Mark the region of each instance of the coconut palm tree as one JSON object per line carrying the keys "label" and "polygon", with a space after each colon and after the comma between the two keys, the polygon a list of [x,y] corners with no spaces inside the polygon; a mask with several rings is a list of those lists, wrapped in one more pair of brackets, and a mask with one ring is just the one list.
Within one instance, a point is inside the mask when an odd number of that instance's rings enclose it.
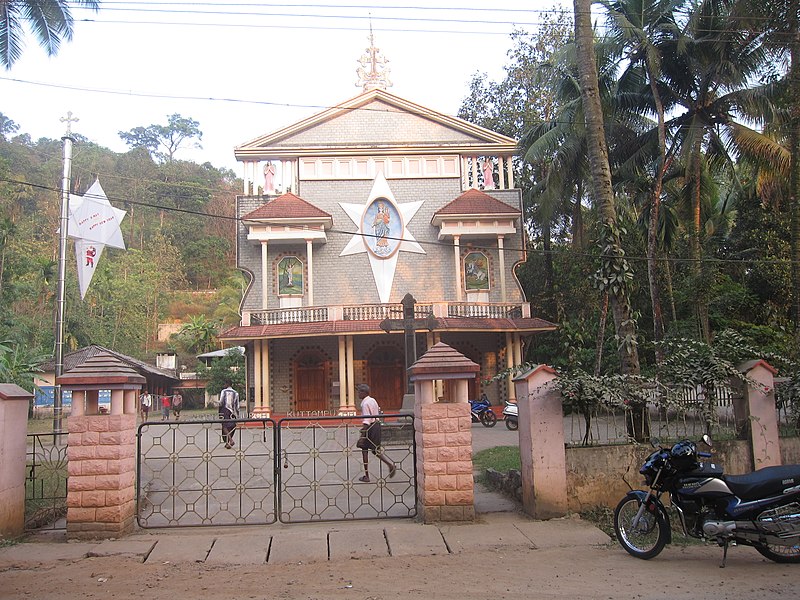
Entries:
{"label": "coconut palm tree", "polygon": [[73,17],[70,9],[75,7],[91,9],[95,11],[99,10],[99,0],[5,0],[0,3],[0,62],[8,71],[21,56],[23,48],[23,36],[27,25],[50,57],[57,54],[62,40],[71,41],[73,32]]}

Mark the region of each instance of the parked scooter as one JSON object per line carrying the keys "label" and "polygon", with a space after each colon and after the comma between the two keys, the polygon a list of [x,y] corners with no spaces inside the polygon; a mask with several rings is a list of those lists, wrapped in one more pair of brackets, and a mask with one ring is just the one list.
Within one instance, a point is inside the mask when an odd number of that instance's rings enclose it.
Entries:
{"label": "parked scooter", "polygon": [[505,405],[502,412],[507,429],[514,431],[518,429],[519,425],[518,420],[518,405],[505,400]]}
{"label": "parked scooter", "polygon": [[491,404],[485,394],[483,394],[480,400],[470,400],[470,405],[472,422],[479,422],[486,427],[494,427],[497,421],[497,417],[491,408]]}
{"label": "parked scooter", "polygon": [[[800,563],[800,465],[771,466],[743,475],[725,475],[720,465],[701,459],[709,459],[712,454],[699,452],[694,442],[685,439],[669,447],[662,447],[654,440],[655,451],[646,459],[640,470],[649,489],[630,491],[619,503],[614,513],[614,527],[618,540],[626,551],[637,558],[648,559],[655,557],[672,538],[668,513],[661,499],[662,493],[669,496],[671,506],[676,509],[684,532],[691,537],[716,541],[723,549],[723,567],[729,545],[748,545],[770,560],[781,563]],[[705,434],[702,441],[710,447],[711,439]]]}

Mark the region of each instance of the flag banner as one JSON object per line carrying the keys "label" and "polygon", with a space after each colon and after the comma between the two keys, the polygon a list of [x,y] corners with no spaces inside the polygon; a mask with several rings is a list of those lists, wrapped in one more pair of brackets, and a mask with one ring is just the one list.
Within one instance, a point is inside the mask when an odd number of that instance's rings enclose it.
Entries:
{"label": "flag banner", "polygon": [[98,262],[105,246],[88,240],[77,239],[75,242],[75,253],[77,261],[77,266],[78,280],[81,299],[84,298],[93,277]]}

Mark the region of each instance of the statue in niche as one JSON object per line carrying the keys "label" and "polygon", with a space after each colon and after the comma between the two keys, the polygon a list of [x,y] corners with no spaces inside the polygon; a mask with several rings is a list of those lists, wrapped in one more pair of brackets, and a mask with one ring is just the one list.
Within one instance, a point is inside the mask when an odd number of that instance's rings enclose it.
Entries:
{"label": "statue in niche", "polygon": [[264,168],[264,194],[274,194],[275,192],[274,180],[275,174],[275,170],[274,166],[271,161],[268,161]]}
{"label": "statue in niche", "polygon": [[493,172],[494,168],[493,161],[488,157],[484,159],[482,168],[484,185],[484,189],[494,189],[494,183]]}

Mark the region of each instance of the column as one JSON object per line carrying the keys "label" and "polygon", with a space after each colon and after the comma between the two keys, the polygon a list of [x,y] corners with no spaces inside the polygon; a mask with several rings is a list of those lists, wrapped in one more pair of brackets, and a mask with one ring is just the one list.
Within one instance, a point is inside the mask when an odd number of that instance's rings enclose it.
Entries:
{"label": "column", "polygon": [[339,413],[342,414],[348,412],[347,393],[348,388],[347,375],[347,371],[346,336],[339,335],[338,338],[338,354],[339,376]]}
{"label": "column", "polygon": [[307,306],[314,306],[314,294],[313,271],[313,244],[311,239],[306,239],[307,252],[308,274],[307,288],[308,290],[308,299]]}
{"label": "column", "polygon": [[513,181],[513,157],[510,156],[506,158],[507,170],[508,188],[512,190],[514,186]]}
{"label": "column", "polygon": [[0,508],[0,537],[13,538],[20,536],[24,533],[25,512],[25,491],[28,405],[34,396],[15,384],[0,384]]}
{"label": "column", "polygon": [[260,416],[263,406],[263,388],[261,362],[262,346],[263,340],[255,340],[253,344],[253,373],[254,395],[254,403],[253,412],[254,416]]}
{"label": "column", "polygon": [[243,175],[242,178],[243,184],[242,193],[244,196],[248,195],[248,186],[247,171],[247,167],[248,163],[243,161],[242,166]]}
{"label": "column", "polygon": [[733,400],[734,416],[739,437],[749,440],[755,470],[768,466],[777,466],[782,464],[777,416],[775,407],[774,376],[778,373],[772,366],[762,360],[752,360],[737,367],[754,383],[744,382],[735,377],[731,379],[732,387],[738,392]]}
{"label": "column", "polygon": [[472,162],[471,167],[471,173],[472,179],[471,188],[477,189],[478,185],[477,172],[477,156],[472,156],[471,159]]}
{"label": "column", "polygon": [[262,409],[266,416],[271,416],[271,409],[270,375],[269,368],[271,355],[270,350],[270,341],[266,339],[261,341],[262,348],[261,357],[261,364],[263,395],[263,404]]}
{"label": "column", "polygon": [[513,402],[516,401],[516,393],[515,388],[512,382],[513,380],[511,370],[514,365],[514,353],[512,336],[511,332],[505,332],[505,344],[506,366],[509,373],[506,377],[508,390],[509,400]]}
{"label": "column", "polygon": [[354,370],[354,349],[353,344],[354,340],[352,335],[348,335],[346,338],[346,356],[347,378],[347,404],[348,410],[356,411],[355,375]]}
{"label": "column", "polygon": [[499,265],[501,296],[501,300],[503,303],[507,302],[506,279],[506,272],[504,254],[504,236],[498,235],[497,239],[498,245]]}
{"label": "column", "polygon": [[461,274],[460,247],[460,236],[454,234],[453,238],[454,246],[455,272],[456,288],[456,298],[457,302],[462,302],[463,298]]}
{"label": "column", "polygon": [[505,180],[505,168],[504,170],[505,162],[505,157],[501,156],[498,159],[498,180],[499,189],[506,189]]}
{"label": "column", "polygon": [[262,283],[261,287],[262,297],[262,309],[267,310],[268,306],[269,286],[268,284],[269,280],[268,257],[268,243],[266,240],[261,242],[261,275]]}

